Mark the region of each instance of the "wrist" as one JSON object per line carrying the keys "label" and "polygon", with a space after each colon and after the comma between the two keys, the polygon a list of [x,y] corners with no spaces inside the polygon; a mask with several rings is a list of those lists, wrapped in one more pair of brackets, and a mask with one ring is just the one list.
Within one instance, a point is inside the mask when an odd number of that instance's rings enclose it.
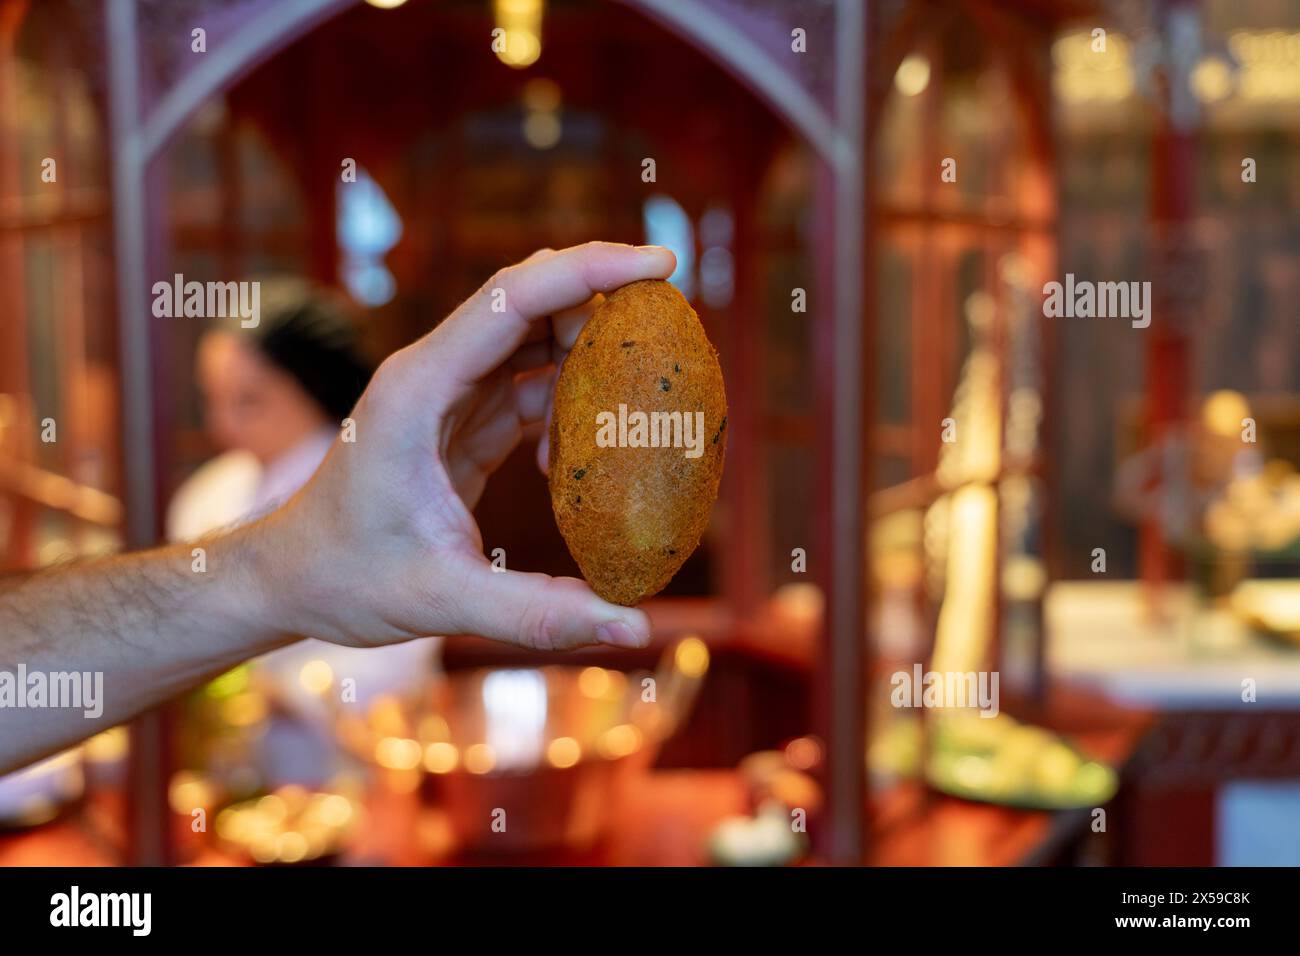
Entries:
{"label": "wrist", "polygon": [[215,606],[209,609],[220,618],[226,620],[249,653],[262,653],[291,642],[296,638],[294,604],[297,589],[291,582],[292,565],[275,529],[264,520],[235,529],[213,542],[216,562],[223,572],[220,577],[221,584],[213,595]]}

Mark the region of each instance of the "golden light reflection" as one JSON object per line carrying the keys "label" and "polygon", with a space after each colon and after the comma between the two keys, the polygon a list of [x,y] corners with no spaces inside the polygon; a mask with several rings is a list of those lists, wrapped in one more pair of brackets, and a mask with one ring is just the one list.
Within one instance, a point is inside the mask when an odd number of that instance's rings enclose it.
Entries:
{"label": "golden light reflection", "polygon": [[1277,30],[1237,30],[1228,36],[1228,51],[1240,66],[1237,89],[1242,99],[1262,101],[1300,101],[1300,32],[1288,32]]}
{"label": "golden light reflection", "polygon": [[703,641],[695,637],[688,637],[681,641],[675,652],[675,664],[678,670],[684,675],[691,678],[696,678],[701,676],[707,671],[710,659],[708,650]]}
{"label": "golden light reflection", "polygon": [[561,93],[559,85],[551,80],[539,77],[530,80],[523,86],[522,101],[526,111],[522,129],[525,140],[535,149],[550,149],[559,143],[562,133],[562,121],[560,113]]}
{"label": "golden light reflection", "polygon": [[927,88],[930,81],[931,71],[929,60],[923,55],[916,52],[905,57],[900,63],[895,74],[894,81],[896,89],[904,96],[917,96]]}
{"label": "golden light reflection", "polygon": [[813,768],[820,763],[822,755],[822,749],[819,741],[811,737],[800,737],[789,742],[784,750],[787,763],[796,769],[805,771]]}
{"label": "golden light reflection", "polygon": [[1201,102],[1212,103],[1219,102],[1227,98],[1232,93],[1233,77],[1231,67],[1219,56],[1205,56],[1198,62],[1190,77],[1190,84],[1194,93]]}
{"label": "golden light reflection", "polygon": [[457,749],[453,744],[443,741],[436,741],[427,745],[424,752],[424,763],[425,769],[432,773],[439,774],[448,773],[455,769],[459,762],[459,754]]}
{"label": "golden light reflection", "polygon": [[267,716],[268,708],[265,698],[259,693],[250,691],[237,694],[224,701],[221,706],[222,717],[229,724],[236,727],[249,727],[261,722]]}
{"label": "golden light reflection", "polygon": [[523,85],[522,100],[527,110],[535,112],[552,112],[559,108],[561,100],[561,90],[558,84],[551,80],[537,76]]}
{"label": "golden light reflection", "polygon": [[319,802],[318,812],[321,822],[330,826],[342,826],[350,822],[355,813],[352,803],[345,797],[339,794],[329,794],[322,797]]}
{"label": "golden light reflection", "polygon": [[358,815],[357,807],[343,794],[328,792],[311,792],[301,787],[289,786],[259,799],[238,803],[224,809],[218,814],[215,825],[217,835],[224,841],[242,849],[256,862],[264,864],[292,864],[314,859],[338,850]]}
{"label": "golden light reflection", "polygon": [[493,49],[503,63],[514,68],[524,68],[536,62],[541,54],[541,31],[544,8],[544,0],[493,0],[494,16],[497,29],[504,32],[494,39]]}
{"label": "golden light reflection", "polygon": [[585,668],[579,675],[578,684],[580,692],[585,696],[591,698],[599,698],[605,696],[609,691],[611,684],[609,672],[603,668],[593,666]]}
{"label": "golden light reflection", "polygon": [[562,129],[560,120],[557,114],[553,112],[534,112],[525,117],[523,125],[524,136],[529,145],[537,149],[549,149],[555,146],[560,140]]}
{"label": "golden light reflection", "polygon": [[258,812],[267,820],[274,823],[282,822],[287,817],[288,811],[288,803],[282,795],[273,793],[260,798],[255,805]]}
{"label": "golden light reflection", "polygon": [[333,684],[334,676],[332,669],[326,661],[317,659],[306,663],[301,669],[298,677],[300,686],[310,693],[319,695],[326,693]]}
{"label": "golden light reflection", "polygon": [[464,765],[469,772],[475,774],[485,774],[490,772],[496,764],[496,756],[494,750],[486,744],[480,743],[467,748],[464,755]]}
{"label": "golden light reflection", "polygon": [[1227,437],[1238,438],[1242,432],[1244,419],[1250,416],[1249,404],[1241,393],[1231,390],[1219,390],[1209,395],[1202,406],[1202,423],[1207,430],[1214,434]]}
{"label": "golden light reflection", "polygon": [[422,742],[444,742],[450,740],[450,728],[445,718],[439,714],[428,714],[421,718],[417,735]]}
{"label": "golden light reflection", "polygon": [[391,695],[384,694],[376,698],[368,713],[368,721],[377,734],[390,736],[405,736],[407,724],[406,717],[401,702]]}
{"label": "golden light reflection", "polygon": [[280,836],[277,845],[277,858],[286,863],[294,863],[302,861],[307,856],[308,846],[307,841],[301,833],[294,831],[288,831]]}
{"label": "golden light reflection", "polygon": [[621,724],[613,727],[600,736],[597,747],[601,755],[609,759],[616,759],[627,756],[634,752],[640,747],[642,740],[641,732],[634,726],[629,724]]}
{"label": "golden light reflection", "polygon": [[1091,31],[1075,31],[1061,37],[1052,46],[1052,56],[1055,67],[1052,86],[1058,96],[1065,100],[1078,103],[1089,102],[1112,103],[1124,100],[1134,94],[1136,87],[1136,76],[1132,61],[1131,46],[1126,37],[1113,31],[1107,32],[1104,49],[1095,49]]}
{"label": "golden light reflection", "polygon": [[87,740],[84,746],[84,753],[87,760],[94,763],[110,763],[121,759],[126,756],[129,748],[129,736],[126,727],[116,727],[98,734]]}
{"label": "golden light reflection", "polygon": [[193,772],[183,771],[174,775],[169,786],[169,804],[174,812],[188,816],[197,808],[208,808],[214,801],[214,794],[212,786],[202,775]]}
{"label": "golden light reflection", "polygon": [[420,765],[422,750],[418,742],[410,738],[396,737],[385,737],[378,741],[375,748],[375,760],[380,766],[394,770],[411,770]]}
{"label": "golden light reflection", "polygon": [[571,737],[566,736],[556,738],[548,745],[547,752],[548,761],[554,766],[561,769],[574,766],[579,760],[581,755],[581,748],[577,741]]}

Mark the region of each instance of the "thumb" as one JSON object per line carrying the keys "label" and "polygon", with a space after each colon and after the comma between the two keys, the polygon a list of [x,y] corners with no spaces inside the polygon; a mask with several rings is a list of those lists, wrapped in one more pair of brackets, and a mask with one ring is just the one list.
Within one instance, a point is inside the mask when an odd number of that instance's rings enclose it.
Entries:
{"label": "thumb", "polygon": [[[523,263],[501,270],[422,341],[449,360],[447,372],[463,385],[471,385],[492,372],[526,341],[534,320],[582,305],[598,292],[606,292],[640,279],[667,278],[675,269],[675,258],[669,250],[656,246],[634,247],[611,243],[595,242],[555,252],[535,254]],[[416,344],[418,352],[432,354],[436,351]]]}
{"label": "thumb", "polygon": [[489,564],[476,564],[465,583],[465,593],[479,596],[477,600],[462,602],[465,632],[538,650],[560,650],[598,643],[628,648],[644,647],[648,644],[650,633],[648,617],[642,611],[608,603],[597,596],[584,581],[565,577],[555,578],[544,574],[493,570]]}

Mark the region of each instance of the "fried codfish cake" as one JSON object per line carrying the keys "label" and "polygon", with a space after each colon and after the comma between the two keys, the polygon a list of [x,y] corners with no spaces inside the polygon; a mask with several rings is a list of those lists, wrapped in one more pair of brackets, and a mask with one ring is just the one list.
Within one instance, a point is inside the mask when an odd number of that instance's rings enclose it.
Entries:
{"label": "fried codfish cake", "polygon": [[619,288],[599,304],[564,362],[558,378],[550,433],[549,484],[555,517],[569,549],[594,591],[610,602],[631,606],[661,591],[698,545],[717,495],[726,447],[726,399],[721,367],[696,313],[677,289],[663,280],[643,280]]}

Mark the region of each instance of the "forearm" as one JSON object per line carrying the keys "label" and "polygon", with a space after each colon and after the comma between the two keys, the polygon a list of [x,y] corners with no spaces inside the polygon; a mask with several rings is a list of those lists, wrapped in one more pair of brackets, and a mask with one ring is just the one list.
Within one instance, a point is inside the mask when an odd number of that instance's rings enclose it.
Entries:
{"label": "forearm", "polygon": [[[20,766],[114,725],[255,654],[269,650],[289,640],[278,631],[269,602],[277,587],[274,555],[267,554],[265,537],[256,526],[190,545],[181,545],[45,571],[0,590],[0,771]],[[204,549],[201,562],[191,554],[196,546]]]}

